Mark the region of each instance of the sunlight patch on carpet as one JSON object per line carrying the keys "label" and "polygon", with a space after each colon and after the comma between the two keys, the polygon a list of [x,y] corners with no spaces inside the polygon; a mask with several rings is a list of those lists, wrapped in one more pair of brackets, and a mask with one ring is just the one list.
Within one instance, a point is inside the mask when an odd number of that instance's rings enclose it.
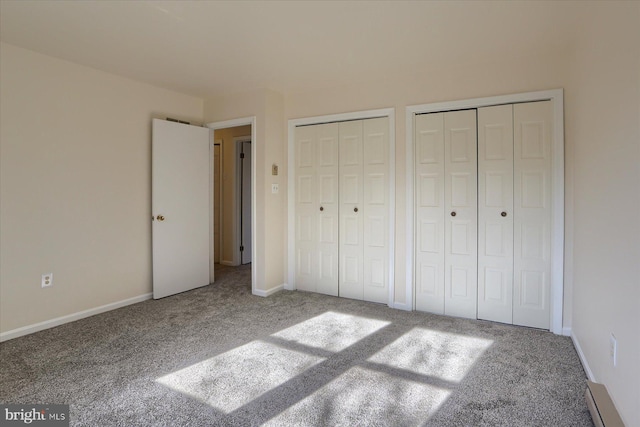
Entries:
{"label": "sunlight patch on carpet", "polygon": [[259,341],[255,341],[159,378],[155,381],[177,391],[193,397],[226,413],[230,413],[270,390],[284,383],[324,360],[324,358],[301,353]]}
{"label": "sunlight patch on carpet", "polygon": [[264,424],[268,426],[297,425],[361,425],[370,424],[372,420],[377,420],[382,425],[417,425],[422,423],[435,413],[443,402],[449,397],[450,391],[422,383],[396,377],[390,374],[372,371],[361,367],[353,367],[312,394],[284,411]]}
{"label": "sunlight patch on carpet", "polygon": [[330,311],[274,334],[272,336],[303,345],[329,351],[337,352],[341,351],[380,329],[390,324],[390,322],[333,312]]}
{"label": "sunlight patch on carpet", "polygon": [[419,374],[439,378],[446,381],[459,382],[464,378],[471,367],[494,341],[480,338],[420,328],[414,328],[369,358],[368,361],[410,371]]}

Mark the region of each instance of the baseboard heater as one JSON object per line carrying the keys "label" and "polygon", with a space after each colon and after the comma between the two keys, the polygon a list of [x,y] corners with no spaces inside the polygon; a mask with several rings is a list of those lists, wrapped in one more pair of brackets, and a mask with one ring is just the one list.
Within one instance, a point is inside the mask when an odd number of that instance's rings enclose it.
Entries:
{"label": "baseboard heater", "polygon": [[600,384],[589,381],[587,381],[587,387],[585,393],[586,401],[594,423],[595,427],[625,427],[623,422],[612,401],[605,386]]}

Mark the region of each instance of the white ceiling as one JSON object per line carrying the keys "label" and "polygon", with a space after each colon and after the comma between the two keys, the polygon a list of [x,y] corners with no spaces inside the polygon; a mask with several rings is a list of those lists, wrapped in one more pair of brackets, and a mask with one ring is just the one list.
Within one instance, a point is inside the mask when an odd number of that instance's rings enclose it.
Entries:
{"label": "white ceiling", "polygon": [[558,53],[570,47],[576,24],[575,14],[580,2],[499,2],[477,1],[466,2],[342,1],[295,2],[291,1],[63,1],[41,0],[32,1],[0,0],[0,40],[15,45],[155,85],[202,97],[267,88],[283,92],[314,90],[347,84],[364,79],[379,80],[399,71],[428,69],[443,63],[464,64],[494,59],[498,57]]}

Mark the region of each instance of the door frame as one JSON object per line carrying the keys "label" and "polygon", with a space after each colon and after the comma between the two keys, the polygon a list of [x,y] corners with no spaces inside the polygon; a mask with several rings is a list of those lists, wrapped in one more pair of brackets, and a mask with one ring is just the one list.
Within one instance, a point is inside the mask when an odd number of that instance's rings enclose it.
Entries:
{"label": "door frame", "polygon": [[[258,270],[257,266],[260,261],[256,256],[256,193],[256,148],[257,144],[256,129],[256,115],[247,117],[208,123],[204,125],[213,131],[220,129],[249,125],[251,126],[251,160],[252,188],[251,203],[253,208],[251,216],[252,236],[251,234],[252,248],[251,279],[252,294],[256,295],[261,294],[257,289],[257,274]],[[213,211],[212,213],[212,222],[213,220]]]}
{"label": "door frame", "polygon": [[[238,258],[237,265],[243,265],[242,260],[242,253],[239,249],[241,245],[242,245],[242,218],[243,214],[242,205],[242,185],[243,183],[242,168],[240,167],[241,161],[239,154],[244,150],[242,144],[247,142],[251,144],[251,135],[246,135],[248,136],[233,137],[235,153],[235,202],[233,208],[233,216],[236,220],[235,227],[235,240],[234,245],[238,249],[235,254]],[[253,169],[252,171],[252,181],[253,179]],[[252,155],[253,153],[253,146],[252,148]]]}
{"label": "door frame", "polygon": [[287,252],[287,282],[283,288],[290,290],[296,290],[295,275],[295,174],[295,130],[297,126],[356,120],[385,117],[389,118],[389,226],[388,251],[389,257],[388,274],[389,292],[387,305],[392,308],[396,307],[395,296],[395,174],[395,108],[386,108],[382,109],[369,110],[293,119],[288,120],[288,222],[287,241],[288,245]]}
{"label": "door frame", "polygon": [[551,101],[553,109],[553,126],[551,186],[552,213],[550,297],[550,331],[556,334],[563,335],[564,265],[564,192],[565,188],[564,177],[564,124],[563,89],[550,90],[454,101],[406,106],[406,249],[406,302],[402,308],[409,310],[415,309],[414,275],[415,257],[415,241],[414,237],[415,223],[415,170],[414,165],[415,153],[414,116],[420,114],[510,104],[540,101]]}

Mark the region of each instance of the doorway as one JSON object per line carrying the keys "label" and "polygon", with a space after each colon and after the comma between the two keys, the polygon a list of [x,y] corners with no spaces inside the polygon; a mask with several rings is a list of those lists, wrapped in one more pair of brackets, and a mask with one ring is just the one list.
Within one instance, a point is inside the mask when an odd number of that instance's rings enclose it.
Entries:
{"label": "doorway", "polygon": [[[250,267],[251,271],[252,293],[256,291],[257,260],[255,254],[255,150],[255,117],[245,118],[206,124],[214,133],[214,140],[216,144],[220,144],[220,151],[219,174],[220,187],[219,210],[217,221],[219,231],[217,239],[213,245],[219,251],[214,257],[216,266],[240,266],[244,264]],[[244,153],[244,162],[239,162],[241,153]],[[240,143],[240,151],[236,151]],[[218,172],[214,172],[214,180]],[[215,232],[212,238],[216,239]]]}

